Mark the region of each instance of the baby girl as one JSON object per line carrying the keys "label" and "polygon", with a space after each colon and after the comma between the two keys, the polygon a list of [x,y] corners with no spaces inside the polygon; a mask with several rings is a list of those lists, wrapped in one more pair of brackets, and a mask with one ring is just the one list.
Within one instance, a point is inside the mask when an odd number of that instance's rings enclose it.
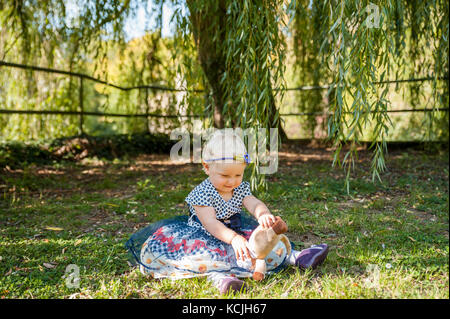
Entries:
{"label": "baby girl", "polygon": [[[132,235],[126,245],[138,262],[142,273],[151,275],[156,278],[168,277],[174,279],[205,276],[223,293],[231,291],[241,291],[246,287],[245,282],[237,278],[251,277],[253,273],[250,252],[248,248],[248,240],[253,230],[259,225],[265,228],[271,227],[275,220],[274,216],[263,202],[252,195],[249,182],[243,181],[244,171],[250,160],[242,139],[235,133],[224,130],[217,130],[203,148],[202,159],[203,171],[209,176],[191,191],[185,200],[189,209],[189,216],[179,216],[157,222]],[[304,269],[316,267],[324,261],[328,252],[328,246],[324,244],[313,246],[302,251],[292,250],[289,256],[285,245],[281,241],[265,259],[268,274],[277,272],[288,264]],[[242,210],[243,205],[251,215]]]}

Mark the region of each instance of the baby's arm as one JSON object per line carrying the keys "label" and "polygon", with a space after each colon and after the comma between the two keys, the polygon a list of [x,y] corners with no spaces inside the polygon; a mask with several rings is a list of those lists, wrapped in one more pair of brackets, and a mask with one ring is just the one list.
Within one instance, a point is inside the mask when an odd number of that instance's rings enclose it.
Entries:
{"label": "baby's arm", "polygon": [[243,259],[250,256],[250,254],[246,245],[247,241],[243,236],[239,235],[234,231],[223,224],[223,223],[216,219],[216,215],[215,211],[213,207],[193,205],[197,216],[205,229],[212,235],[216,238],[224,242],[232,245],[236,255],[237,259]]}
{"label": "baby's arm", "polygon": [[248,195],[243,200],[243,204],[246,209],[253,215],[264,228],[268,228],[275,222],[275,218],[270,212],[266,205],[261,201],[252,195]]}

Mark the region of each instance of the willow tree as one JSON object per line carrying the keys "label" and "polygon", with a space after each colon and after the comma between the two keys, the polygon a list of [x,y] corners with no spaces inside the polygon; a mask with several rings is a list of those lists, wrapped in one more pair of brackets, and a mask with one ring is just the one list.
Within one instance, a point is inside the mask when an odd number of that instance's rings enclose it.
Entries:
{"label": "willow tree", "polygon": [[[286,38],[294,35],[299,77],[306,84],[329,85],[327,111],[329,115],[328,136],[335,144],[335,161],[346,168],[348,181],[356,153],[356,146],[364,128],[370,121],[375,124],[371,133],[373,144],[372,177],[377,177],[385,169],[386,137],[390,128],[386,80],[398,77],[407,71],[405,65],[412,65],[412,69],[432,77],[433,108],[448,106],[448,86],[438,80],[448,75],[448,1],[442,0],[427,1],[381,0],[373,4],[367,0],[291,0],[226,0],[212,1],[190,0],[154,0],[155,15],[162,17],[163,1],[174,7],[174,20],[176,25],[174,53],[184,62],[179,67],[187,89],[205,89],[204,99],[199,108],[191,90],[186,94],[187,112],[202,109],[204,122],[217,127],[265,128],[278,127],[282,133],[276,101],[282,99],[285,86]],[[137,7],[146,7],[146,0],[110,0],[106,1],[74,0],[70,2],[77,10],[76,21],[70,24],[65,0],[15,0],[0,4],[1,31],[3,48],[2,57],[9,50],[16,51],[23,61],[35,61],[37,57],[45,57],[45,63],[51,67],[56,48],[68,54],[71,68],[79,67],[88,55],[96,62],[105,57],[108,51],[107,42],[98,40],[105,37],[119,43],[124,43],[124,25],[126,18],[135,15]],[[253,165],[252,185],[256,187],[265,185],[263,177],[258,174],[258,165]],[[312,101],[299,103],[300,107],[321,110],[318,105],[319,95],[315,94]],[[353,144],[341,162],[340,153],[344,144],[351,140]],[[432,54],[428,56],[419,48],[424,44]],[[161,28],[161,18],[159,23],[148,31]]]}
{"label": "willow tree", "polygon": [[[428,77],[432,78],[432,90],[430,107],[433,111],[427,114],[428,123],[437,123],[441,127],[439,139],[448,141],[448,113],[438,113],[437,108],[448,108],[449,103],[448,76],[449,4],[447,0],[425,1],[354,1],[324,0],[320,1],[298,0],[295,9],[295,20],[292,26],[298,74],[301,81],[317,85],[330,84],[327,94],[329,102],[327,106],[321,105],[319,110],[328,111],[328,135],[335,145],[334,164],[338,163],[345,166],[347,173],[347,191],[350,172],[357,154],[356,147],[366,125],[374,123],[371,135],[373,154],[371,171],[373,179],[380,178],[379,173],[385,169],[386,137],[391,128],[391,119],[388,112],[390,102],[387,98],[389,80]],[[409,84],[410,96],[410,104],[415,108],[417,104],[421,83],[413,82]],[[317,111],[319,95],[316,90],[308,102],[299,104],[304,111]],[[350,141],[352,146],[346,153],[342,162],[339,156],[344,144]]]}
{"label": "willow tree", "polygon": [[189,19],[198,52],[198,57],[211,89],[214,102],[214,123],[216,127],[237,126],[244,128],[253,126],[270,127],[276,127],[282,130],[275,105],[273,85],[282,86],[284,47],[284,39],[280,32],[281,22],[285,20],[285,13],[282,1],[212,1],[188,0],[187,4],[190,12]]}
{"label": "willow tree", "polygon": [[[101,74],[102,80],[108,80],[105,62],[113,48],[125,48],[125,33],[123,28],[126,18],[135,14],[136,4],[132,5],[131,1],[61,1],[57,0],[43,1],[17,1],[0,1],[0,60],[10,62],[34,65],[94,75]],[[78,78],[11,68],[1,67],[0,77],[2,108],[9,108],[25,110],[36,110],[79,111],[79,90],[80,84]],[[3,116],[3,123],[10,129],[17,130],[16,134],[36,136],[28,133],[37,127],[47,134],[39,134],[39,137],[54,137],[61,131],[68,135],[75,135],[78,131],[78,117],[54,115],[20,115]],[[85,81],[83,93],[86,105],[91,103],[94,83]],[[142,5],[146,2],[141,0]]]}
{"label": "willow tree", "polygon": [[[234,1],[226,0],[214,1],[188,0],[189,16],[184,22],[188,22],[189,28],[193,35],[198,53],[198,59],[204,72],[212,97],[212,104],[211,108],[214,126],[219,128],[226,127],[253,128],[257,130],[261,128],[278,128],[280,140],[285,140],[287,136],[284,132],[275,102],[276,96],[280,93],[284,86],[283,80],[285,47],[284,36],[281,32],[281,27],[287,22],[286,7],[283,1]],[[261,157],[253,158],[256,164],[252,166],[252,188],[266,185],[262,176],[258,174]],[[258,139],[264,138],[258,135]]]}
{"label": "willow tree", "polygon": [[[287,8],[282,1],[220,1],[216,2],[202,1],[172,1],[177,27],[174,38],[178,44],[174,53],[182,56],[184,64],[179,67],[184,76],[184,82],[188,89],[206,89],[205,100],[204,115],[204,119],[211,118],[210,123],[217,127],[265,128],[278,127],[283,138],[281,123],[275,103],[276,96],[282,93],[284,66],[284,37],[279,28],[287,21],[286,14]],[[85,56],[93,57],[96,68],[103,66],[108,53],[108,42],[98,40],[103,38],[120,43],[124,42],[124,23],[126,18],[134,15],[138,6],[145,7],[145,1],[71,1],[72,7],[68,8],[65,1],[59,0],[35,1],[23,1],[19,0],[7,3],[0,8],[2,13],[2,33],[7,34],[3,38],[7,48],[3,53],[5,57],[11,49],[17,53],[23,53],[19,62],[54,66],[54,52],[64,52],[63,56],[68,56],[70,70],[80,71],[85,64]],[[259,165],[253,165],[253,187],[264,184],[264,179],[257,175]],[[203,80],[199,81],[192,71],[196,69],[197,62],[203,68]],[[163,10],[162,1],[155,1],[156,9]],[[191,57],[192,47],[197,49],[198,57]],[[186,101],[194,101],[190,90],[186,96]],[[195,105],[188,105],[188,112],[195,110]],[[71,18],[71,12],[76,11],[75,18]],[[12,58],[16,54],[9,54]],[[161,10],[157,14],[162,15]]]}

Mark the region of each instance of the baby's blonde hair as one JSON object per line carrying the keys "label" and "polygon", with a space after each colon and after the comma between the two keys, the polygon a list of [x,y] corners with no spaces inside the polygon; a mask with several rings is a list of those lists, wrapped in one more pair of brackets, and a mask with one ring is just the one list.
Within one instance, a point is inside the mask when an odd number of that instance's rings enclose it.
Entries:
{"label": "baby's blonde hair", "polygon": [[[232,129],[223,129],[221,130],[216,130],[211,136],[205,145],[202,152],[202,160],[208,163],[232,163],[236,161],[231,158],[237,157],[242,158],[246,153],[246,148],[244,143],[239,135]],[[226,158],[228,159],[219,160],[222,158]]]}

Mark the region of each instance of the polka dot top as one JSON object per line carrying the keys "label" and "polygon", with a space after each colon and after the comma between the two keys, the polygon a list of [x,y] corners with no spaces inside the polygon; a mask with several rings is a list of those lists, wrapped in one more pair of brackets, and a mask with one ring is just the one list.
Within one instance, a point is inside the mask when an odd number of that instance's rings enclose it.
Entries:
{"label": "polka dot top", "polygon": [[216,218],[220,220],[225,220],[237,213],[241,212],[243,204],[243,199],[247,196],[252,195],[250,189],[250,184],[244,181],[237,187],[233,190],[233,194],[231,199],[227,201],[219,194],[208,178],[207,178],[189,193],[185,200],[188,205],[191,219],[190,217],[188,224],[192,226],[198,226],[203,227],[191,217],[196,216],[194,205],[214,207],[216,214]]}

